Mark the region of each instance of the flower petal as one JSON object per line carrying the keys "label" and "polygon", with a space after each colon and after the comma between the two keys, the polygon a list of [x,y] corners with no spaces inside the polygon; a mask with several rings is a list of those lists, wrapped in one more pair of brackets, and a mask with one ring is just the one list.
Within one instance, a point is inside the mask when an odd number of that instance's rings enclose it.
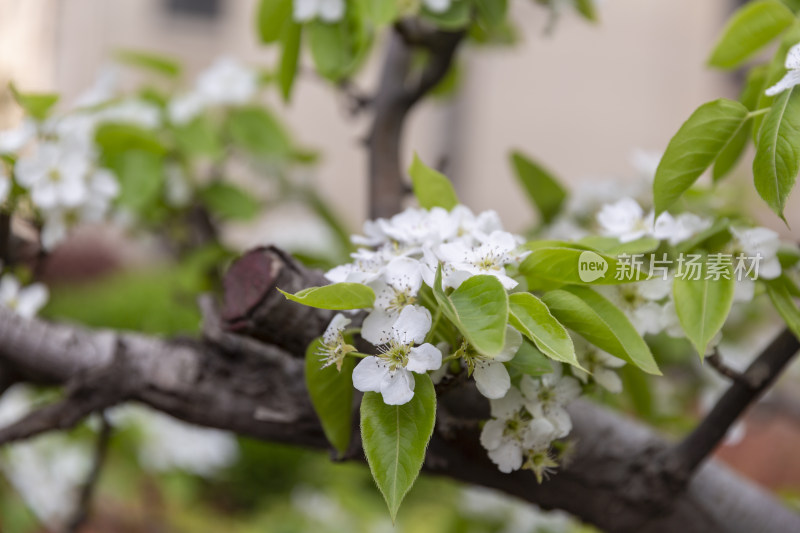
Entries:
{"label": "flower petal", "polygon": [[481,432],[480,439],[481,445],[487,450],[493,450],[501,445],[503,438],[503,434],[505,427],[505,421],[496,419],[492,419],[486,422]]}
{"label": "flower petal", "polygon": [[399,368],[394,371],[386,372],[380,384],[380,391],[383,397],[384,403],[388,405],[401,405],[410,401],[414,393],[415,381],[412,374],[403,368]]}
{"label": "flower petal", "polygon": [[387,343],[391,339],[392,333],[392,328],[397,318],[397,314],[393,314],[381,309],[375,309],[366,316],[362,324],[361,335],[364,339],[376,346]]}
{"label": "flower petal", "polygon": [[442,365],[442,354],[440,350],[429,343],[425,343],[417,347],[411,348],[406,366],[407,370],[419,373],[423,373],[429,370],[438,370]]}
{"label": "flower petal", "polygon": [[503,362],[510,361],[515,356],[523,341],[521,333],[511,326],[507,326],[504,345],[503,349],[493,358],[494,361],[499,362]]}
{"label": "flower petal", "polygon": [[432,321],[430,311],[424,307],[412,305],[404,307],[391,329],[391,335],[399,344],[420,344],[424,342],[425,338],[431,327]]}
{"label": "flower petal", "polygon": [[473,375],[479,392],[484,396],[491,399],[498,399],[504,397],[509,390],[511,385],[508,371],[502,363],[492,361],[476,365]]}
{"label": "flower petal", "polygon": [[506,440],[498,447],[488,452],[489,458],[497,465],[499,470],[504,473],[509,473],[519,469],[522,465],[522,451],[520,443],[516,441]]}
{"label": "flower petal", "polygon": [[388,367],[380,362],[378,358],[373,356],[369,356],[360,361],[354,369],[352,377],[354,387],[358,390],[364,392],[372,391],[373,392],[380,392],[384,377],[388,372]]}

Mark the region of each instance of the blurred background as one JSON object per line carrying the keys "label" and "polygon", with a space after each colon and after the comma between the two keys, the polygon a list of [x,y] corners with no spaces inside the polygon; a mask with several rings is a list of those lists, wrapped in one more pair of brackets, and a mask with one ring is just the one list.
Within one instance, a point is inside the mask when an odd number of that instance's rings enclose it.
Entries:
{"label": "blurred background", "polygon": [[[524,232],[536,221],[534,211],[514,179],[508,151],[518,148],[542,162],[578,196],[609,180],[609,194],[640,189],[652,177],[659,155],[682,122],[700,103],[720,97],[737,98],[742,82],[739,76],[707,70],[704,61],[726,19],[742,2],[734,0],[606,0],[600,3],[600,23],[589,24],[575,16],[561,16],[551,32],[546,11],[531,1],[510,2],[519,41],[514,47],[467,47],[458,59],[456,92],[427,100],[414,111],[403,142],[406,162],[414,151],[452,177],[461,200],[475,210],[496,209],[509,230]],[[139,408],[126,408],[110,415],[118,429],[88,531],[310,531],[509,532],[590,530],[558,513],[544,513],[494,494],[427,477],[413,490],[394,530],[365,467],[330,463],[326,455],[234,438],[226,433],[196,429]],[[358,231],[367,214],[366,156],[362,142],[368,128],[368,115],[353,115],[344,95],[303,65],[290,104],[283,104],[274,90],[264,100],[298,145],[314,151],[320,159],[291,172],[291,181],[313,187],[314,197],[263,184],[251,167],[233,180],[262,199],[267,208],[248,220],[232,220],[218,227],[227,252],[182,257],[178,267],[164,267],[163,250],[151,239],[135,239],[122,246],[113,231],[95,228],[78,232],[54,252],[42,274],[54,287],[45,316],[164,334],[196,332],[200,321],[192,298],[210,286],[198,273],[211,263],[252,246],[276,243],[323,267],[341,259],[347,250],[334,236]],[[183,67],[182,80],[192,80],[222,55],[233,57],[254,68],[274,68],[278,54],[259,43],[254,23],[255,0],[0,0],[0,130],[16,127],[23,116],[6,87],[12,80],[21,91],[60,93],[59,107],[70,108],[121,50],[145,51],[175,58]],[[63,437],[42,437],[26,448],[4,449],[0,502],[0,532],[45,531],[68,511],[69,495],[85,470],[96,421]],[[789,392],[800,377],[797,367],[786,385],[755,411],[718,454],[745,475],[791,499],[799,495],[800,463],[788,460],[800,444],[800,400]],[[604,398],[670,431],[685,431],[724,385],[695,367],[691,394],[654,382],[643,409],[642,397]],[[792,241],[797,236],[757,201],[752,185],[727,193],[750,207],[759,221]],[[18,390],[0,404],[0,420],[8,420],[32,404],[49,400],[52,391]],[[353,84],[364,93],[374,88],[383,53],[378,46]],[[131,69],[119,70],[121,87],[138,88],[149,74]],[[785,213],[792,229],[800,225],[800,199],[794,194]],[[751,345],[738,345],[741,365],[759,347],[760,336]],[[732,180],[746,185],[750,174],[743,164]],[[665,347],[659,358],[675,358],[681,347]]]}

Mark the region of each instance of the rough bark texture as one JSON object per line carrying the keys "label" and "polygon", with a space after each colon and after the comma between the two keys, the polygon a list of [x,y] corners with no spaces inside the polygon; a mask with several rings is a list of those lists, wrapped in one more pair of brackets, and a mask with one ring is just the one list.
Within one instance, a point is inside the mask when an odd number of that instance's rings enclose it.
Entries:
{"label": "rough bark texture", "polygon": [[[258,249],[244,256],[230,268],[226,281],[225,307],[222,320],[210,311],[206,301],[206,337],[202,340],[163,340],[132,333],[100,331],[22,319],[0,308],[0,359],[21,375],[34,381],[66,384],[69,392],[63,402],[43,409],[0,432],[0,443],[50,429],[68,427],[90,412],[123,401],[139,401],[184,420],[261,439],[323,449],[329,448],[304,387],[301,343],[320,333],[326,321],[314,311],[286,301],[273,287],[293,288],[320,283],[319,273],[307,271],[274,249]],[[575,453],[572,462],[540,486],[528,471],[502,475],[489,460],[479,443],[478,420],[487,416],[488,404],[470,385],[445,391],[440,400],[439,422],[426,459],[426,470],[459,480],[494,488],[549,509],[559,507],[607,531],[706,532],[800,531],[800,518],[769,495],[712,460],[698,470],[688,483],[670,459],[673,447],[650,429],[586,401],[577,401],[569,408],[574,422]],[[351,457],[361,458],[357,443]],[[231,327],[250,336],[230,333]]]}

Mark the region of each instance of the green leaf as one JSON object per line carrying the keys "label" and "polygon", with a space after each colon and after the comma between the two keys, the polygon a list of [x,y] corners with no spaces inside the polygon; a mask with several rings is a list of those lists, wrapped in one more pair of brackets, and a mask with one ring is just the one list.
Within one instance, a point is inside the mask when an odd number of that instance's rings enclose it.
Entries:
{"label": "green leaf", "polygon": [[795,18],[792,12],[778,0],[758,0],[746,4],[731,17],[724,30],[722,36],[715,47],[709,60],[709,65],[725,69],[732,69],[737,67],[778,36],[794,22]]}
{"label": "green leaf", "polygon": [[[766,71],[765,78],[762,85],[757,92],[757,102],[754,109],[758,110],[770,107],[775,100],[775,96],[770,96],[765,93],[766,89],[777,83],[786,74],[785,59],[789,49],[800,41],[800,22],[790,28],[783,36],[772,58],[766,67]],[[763,122],[765,115],[761,114],[753,117],[753,141],[757,145],[761,125]]]}
{"label": "green leaf", "polygon": [[513,151],[512,156],[512,161],[517,178],[526,192],[532,204],[536,206],[545,224],[551,222],[559,212],[567,196],[567,192],[553,175],[541,166],[528,158],[518,151]]}
{"label": "green leaf", "polygon": [[19,92],[13,83],[9,83],[9,88],[15,100],[23,109],[28,115],[37,120],[44,120],[49,114],[52,108],[59,101],[59,95],[51,93],[25,93]]}
{"label": "green leaf", "polygon": [[618,238],[593,235],[582,238],[577,242],[598,251],[611,256],[615,256],[623,254],[643,254],[651,252],[657,249],[660,243],[658,239],[651,237],[644,237],[628,242],[620,242]]}
{"label": "green leaf", "polygon": [[200,198],[209,210],[220,218],[228,220],[252,220],[261,212],[262,206],[259,201],[246,191],[230,183],[218,181],[212,183],[200,191]]}
{"label": "green leaf", "polygon": [[352,375],[355,360],[351,357],[345,357],[340,371],[333,365],[323,368],[324,363],[318,353],[322,345],[321,339],[317,338],[309,346],[306,352],[305,365],[305,377],[306,383],[312,403],[328,440],[342,456],[347,450],[351,439],[352,429],[353,396]]}
{"label": "green leaf", "polygon": [[657,169],[654,184],[654,196],[656,216],[667,210],[700,176],[714,161],[723,150],[733,141],[748,119],[748,109],[739,102],[723,99],[719,99],[700,106],[681,127],[669,143]]}
{"label": "green leaf", "polygon": [[258,8],[257,19],[258,34],[263,43],[270,43],[278,41],[281,37],[284,28],[286,24],[292,22],[292,0],[261,0]]}
{"label": "green leaf", "polygon": [[117,199],[118,204],[125,206],[138,213],[145,213],[161,198],[163,183],[163,157],[151,152],[134,149],[118,154],[108,161],[108,166],[116,173],[120,186],[120,193]]}
{"label": "green leaf", "polygon": [[690,270],[684,277],[676,277],[673,283],[673,294],[677,315],[684,331],[702,359],[704,355],[708,344],[711,340],[720,330],[725,322],[732,305],[735,282],[730,264],[726,270],[729,279],[708,279],[708,260],[701,261],[702,268],[696,276]]}
{"label": "green leaf", "polygon": [[309,44],[314,63],[320,75],[333,81],[339,81],[349,74],[355,65],[358,58],[358,52],[356,38],[353,33],[353,28],[345,21],[333,24],[316,21],[307,26],[309,34]]}
{"label": "green leaf", "polygon": [[174,131],[176,143],[179,149],[186,154],[194,155],[207,156],[215,160],[219,159],[223,153],[223,149],[217,128],[207,115],[200,115],[184,125],[177,125]]}
{"label": "green leaf", "polygon": [[119,50],[115,56],[117,61],[126,65],[143,69],[170,78],[177,78],[181,73],[181,65],[177,60],[163,55],[150,52],[127,50]]}
{"label": "green leaf", "polygon": [[626,265],[621,261],[610,256],[590,250],[574,247],[554,247],[535,248],[519,266],[519,272],[526,277],[531,290],[546,290],[565,284],[621,284],[644,279],[648,276],[641,267],[631,273],[632,261]]}
{"label": "green leaf", "polygon": [[536,377],[546,374],[551,373],[553,369],[550,359],[537,349],[535,345],[527,339],[523,339],[523,342],[512,360],[504,363],[508,370],[512,383],[518,385],[521,378],[525,375]]}
{"label": "green leaf", "polygon": [[767,281],[767,292],[775,308],[781,316],[789,328],[796,337],[800,338],[800,312],[793,298],[791,289],[784,279],[780,278]]}
{"label": "green leaf", "polygon": [[542,298],[557,320],[599,348],[636,366],[648,373],[657,375],[661,374],[648,346],[621,310],[595,291],[587,287],[573,286],[545,293]]}
{"label": "green leaf", "polygon": [[230,115],[227,122],[227,130],[234,143],[253,155],[262,158],[278,158],[287,157],[291,152],[291,145],[288,137],[282,126],[268,111],[261,107],[250,106],[233,110]]}
{"label": "green leaf", "polygon": [[287,299],[311,307],[334,310],[345,310],[369,308],[373,306],[375,298],[374,291],[368,286],[358,283],[337,283],[329,285],[306,288],[293,295],[278,289]]}
{"label": "green leaf", "polygon": [[534,295],[526,292],[522,292],[509,295],[509,323],[532,341],[542,353],[555,360],[573,365],[580,368],[575,352],[572,340],[564,326],[554,318],[546,305]]}
{"label": "green leaf", "polygon": [[398,2],[395,0],[360,0],[362,11],[367,21],[378,27],[386,26],[391,23],[397,18],[398,12]]}
{"label": "green leaf", "polygon": [[497,355],[505,345],[506,327],[508,321],[508,295],[500,282],[494,276],[482,275],[473,276],[462,283],[451,295],[447,296],[442,288],[441,267],[438,267],[433,290],[435,298],[443,313],[459,330],[473,347],[480,353],[489,357]]}
{"label": "green leaf", "polygon": [[[731,172],[736,166],[747,146],[753,125],[753,121],[747,121],[726,147],[719,154],[714,163],[712,174],[713,181],[717,182]],[[759,98],[763,91],[768,69],[767,65],[761,65],[750,70],[739,100],[748,110],[753,111],[757,109]]]}
{"label": "green leaf", "polygon": [[490,28],[500,26],[505,22],[508,10],[508,0],[475,0],[475,5],[477,9],[478,18],[478,22]]}
{"label": "green leaf", "polygon": [[575,8],[578,13],[583,16],[583,18],[591,22],[597,22],[598,20],[597,11],[595,3],[595,0],[575,0]]}
{"label": "green leaf", "polygon": [[451,183],[444,175],[424,164],[415,153],[413,161],[409,169],[409,173],[411,177],[414,193],[421,207],[428,209],[435,207],[440,207],[449,210],[459,204],[459,200]]}
{"label": "green leaf", "polygon": [[761,126],[753,167],[755,187],[760,196],[778,216],[785,220],[783,213],[786,201],[795,183],[800,166],[800,89],[796,86],[778,96]]}
{"label": "green leaf", "polygon": [[283,99],[287,103],[290,99],[291,93],[294,83],[298,67],[301,47],[302,27],[298,24],[293,23],[288,26],[282,38],[283,49],[278,70],[278,81]]}
{"label": "green leaf", "polygon": [[129,124],[106,123],[98,127],[95,134],[95,140],[104,157],[109,157],[132,150],[137,150],[151,153],[155,155],[165,155],[167,150],[158,137],[156,132],[148,130]]}
{"label": "green leaf", "polygon": [[396,406],[385,405],[379,393],[371,392],[365,393],[361,405],[361,436],[364,450],[372,475],[385,499],[393,521],[404,498],[414,483],[423,465],[426,449],[435,425],[436,397],[431,378],[426,374],[413,374],[415,379],[414,397],[407,404]]}
{"label": "green leaf", "polygon": [[470,23],[471,17],[471,7],[470,2],[458,0],[451,2],[449,9],[442,13],[437,13],[430,10],[423,4],[423,8],[420,13],[421,17],[429,20],[435,23],[441,29],[453,31],[463,29]]}

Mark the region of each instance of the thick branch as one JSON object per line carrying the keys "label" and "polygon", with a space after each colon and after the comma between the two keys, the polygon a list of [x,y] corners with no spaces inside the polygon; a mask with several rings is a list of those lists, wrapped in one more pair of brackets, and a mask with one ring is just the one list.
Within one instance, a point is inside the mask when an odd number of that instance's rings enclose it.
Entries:
{"label": "thick branch", "polygon": [[[529,472],[499,473],[479,444],[478,421],[487,416],[487,402],[471,387],[460,387],[444,392],[440,399],[441,420],[430,446],[425,466],[430,472],[493,488],[548,508],[561,508],[608,531],[776,531],[800,530],[800,519],[765,493],[713,461],[701,468],[687,485],[678,483],[667,465],[669,444],[645,427],[588,402],[576,402],[570,409],[574,424],[575,451],[572,462],[541,486]],[[232,332],[213,331],[206,341],[171,342],[133,334],[98,331],[24,320],[0,309],[0,360],[10,361],[27,376],[46,376],[51,382],[68,383],[77,375],[89,375],[113,367],[134,385],[125,395],[189,422],[219,428],[262,439],[317,448],[329,448],[304,387],[302,350],[291,354],[275,346],[231,339]],[[266,341],[273,334],[278,342],[296,344],[298,338],[319,335],[324,320],[308,322],[302,334],[276,330],[266,323],[272,317],[281,321],[303,309],[288,303],[275,290],[246,295],[253,304],[249,313],[263,321],[249,321],[248,330]],[[274,285],[276,278],[302,286],[319,275],[283,262],[284,255],[262,249],[256,257],[269,264],[272,275],[263,285]]]}
{"label": "thick branch", "polygon": [[731,385],[712,410],[688,436],[674,449],[671,459],[677,468],[686,475],[690,473],[709,456],[724,438],[729,429],[748,407],[756,401],[771,385],[800,349],[800,343],[791,331],[785,328],[769,345]]}

